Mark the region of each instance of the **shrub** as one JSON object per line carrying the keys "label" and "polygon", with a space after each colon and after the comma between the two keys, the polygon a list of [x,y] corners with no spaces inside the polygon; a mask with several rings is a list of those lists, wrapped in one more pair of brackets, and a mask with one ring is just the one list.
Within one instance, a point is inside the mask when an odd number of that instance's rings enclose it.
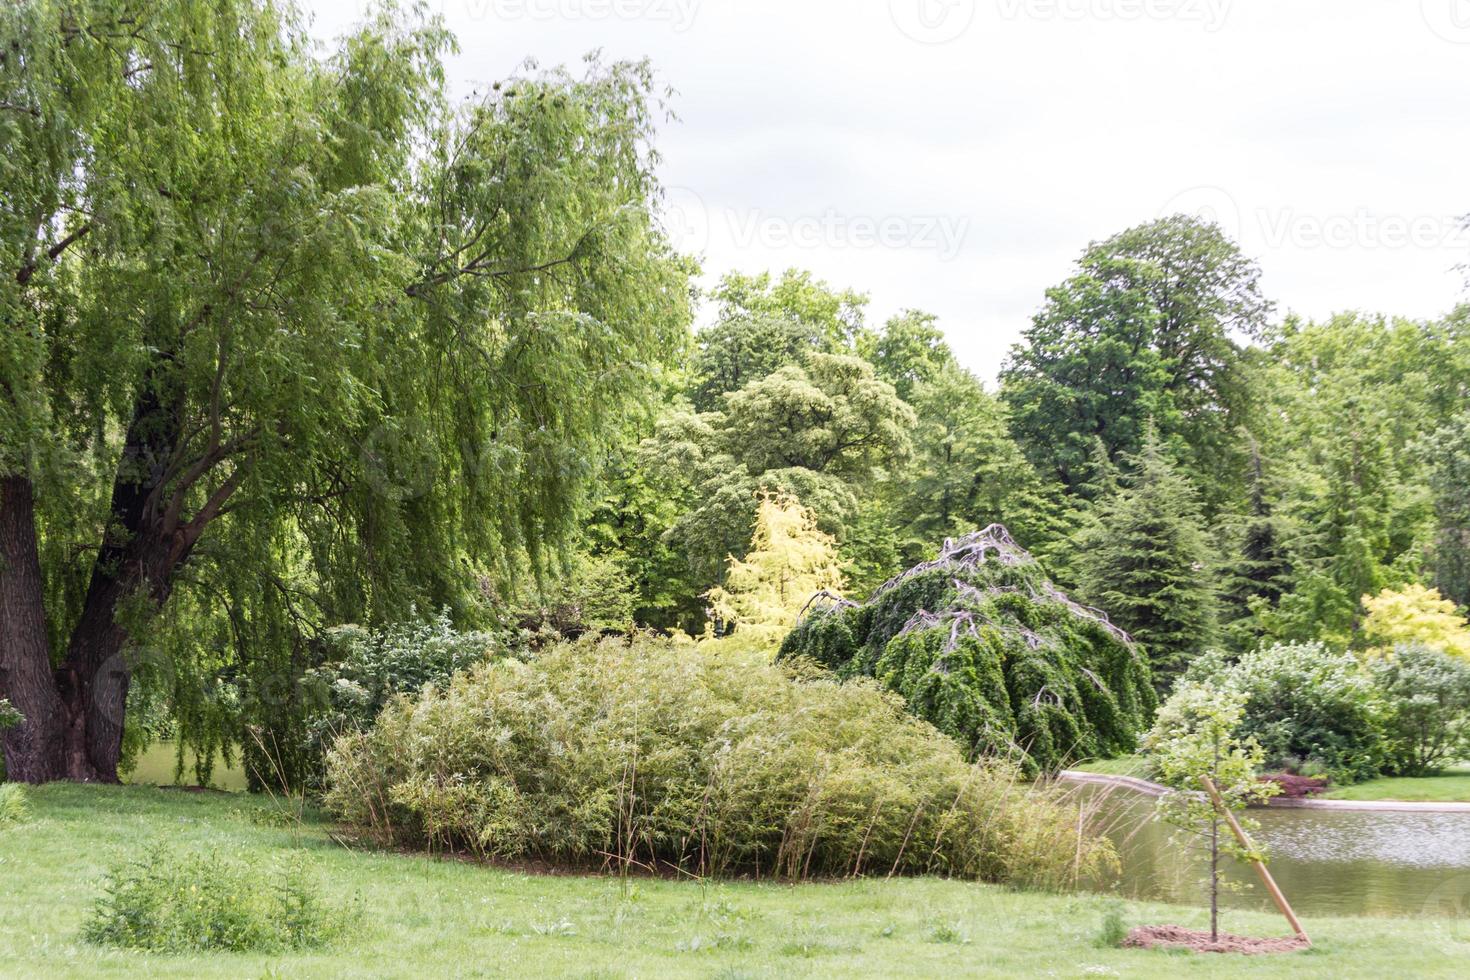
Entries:
{"label": "shrub", "polygon": [[24,717],[20,711],[14,707],[8,699],[0,698],[0,731],[16,727],[24,722]]}
{"label": "shrub", "polygon": [[1379,773],[1383,750],[1378,723],[1379,699],[1371,679],[1353,653],[1333,651],[1320,643],[1281,643],[1249,653],[1231,665],[1216,655],[1202,658],[1188,671],[1187,678],[1237,690],[1245,697],[1244,715],[1236,734],[1243,738],[1254,738],[1263,750],[1267,768],[1300,768],[1310,774],[1314,769],[1338,782],[1348,783],[1371,777]]}
{"label": "shrub", "polygon": [[270,873],[253,863],[194,853],[175,854],[159,847],[138,860],[115,866],[83,929],[84,939],[97,944],[156,952],[265,951],[295,950],[322,947],[350,931],[361,917],[359,908],[328,906],[299,865]]}
{"label": "shrub", "polygon": [[351,825],[389,845],[464,850],[483,857],[540,859],[560,864],[790,877],[900,872],[929,872],[999,881],[1060,885],[1099,868],[1112,855],[1107,843],[1083,833],[1082,813],[1065,798],[1017,785],[1016,772],[1004,764],[967,764],[956,744],[905,712],[900,701],[871,682],[842,683],[817,671],[789,672],[755,657],[711,656],[650,638],[585,640],[549,648],[527,661],[506,659],[454,678],[446,688],[390,703],[371,730],[340,737],[330,754],[327,807]]}
{"label": "shrub", "polygon": [[23,786],[16,783],[0,783],[0,825],[22,823],[29,819],[31,813],[28,796]]}
{"label": "shrub", "polygon": [[1389,772],[1403,775],[1420,775],[1434,772],[1447,764],[1470,754],[1470,661],[1419,644],[1397,645],[1390,656],[1369,661],[1369,671],[1383,699],[1384,752]]}
{"label": "shrub", "polygon": [[457,632],[445,611],[433,619],[374,630],[357,625],[338,626],[327,633],[332,660],[306,673],[304,684],[312,709],[304,726],[307,756],[316,761],[318,783],[327,748],[339,733],[369,726],[392,697],[399,694],[414,694],[429,684],[444,685],[455,673],[505,654],[515,643],[509,635],[484,632]]}
{"label": "shrub", "polygon": [[960,741],[972,754],[1009,754],[1030,774],[1059,769],[1077,758],[1105,758],[1131,753],[1156,704],[1146,660],[1128,637],[1101,614],[1073,602],[1046,579],[1038,564],[998,524],[947,544],[941,554],[880,586],[865,603],[829,602],[814,608],[782,644],[780,658],[807,658],[846,677],[870,676],[904,697],[911,711]]}
{"label": "shrub", "polygon": [[1470,661],[1470,625],[1459,613],[1454,603],[1441,595],[1438,590],[1414,583],[1397,590],[1385,588],[1376,596],[1364,595],[1361,600],[1366,613],[1362,626],[1363,633],[1367,641],[1383,650],[1395,644],[1419,643]]}
{"label": "shrub", "polygon": [[611,556],[578,556],[564,573],[545,587],[535,589],[532,601],[517,608],[512,617],[521,630],[533,635],[552,635],[558,638],[574,638],[587,633],[627,633],[633,629],[633,614],[637,591],[633,579],[625,568]]}

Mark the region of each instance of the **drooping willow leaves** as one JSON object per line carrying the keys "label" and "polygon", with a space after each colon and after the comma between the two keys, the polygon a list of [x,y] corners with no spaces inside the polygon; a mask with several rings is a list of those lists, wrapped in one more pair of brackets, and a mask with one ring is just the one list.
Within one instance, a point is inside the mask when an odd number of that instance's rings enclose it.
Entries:
{"label": "drooping willow leaves", "polygon": [[998,524],[946,543],[938,556],[884,583],[862,604],[822,597],[781,645],[780,658],[806,657],[845,676],[873,676],[904,697],[913,712],[960,741],[973,753],[1014,756],[1029,772],[1053,771],[1078,758],[1107,757],[1131,751],[1156,706],[1146,660],[1128,636],[1098,612],[1073,602],[1047,579],[1038,563]]}

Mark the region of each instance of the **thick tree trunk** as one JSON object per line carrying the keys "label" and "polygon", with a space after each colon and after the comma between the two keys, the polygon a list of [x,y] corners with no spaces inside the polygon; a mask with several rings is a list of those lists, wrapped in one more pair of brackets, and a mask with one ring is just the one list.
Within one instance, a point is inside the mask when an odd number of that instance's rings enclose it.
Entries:
{"label": "thick tree trunk", "polygon": [[66,773],[62,750],[65,715],[51,667],[34,513],[33,491],[29,479],[20,475],[0,478],[0,697],[7,698],[26,720],[18,727],[2,733],[7,779],[34,783],[63,778]]}
{"label": "thick tree trunk", "polygon": [[175,568],[188,552],[159,495],[178,431],[177,415],[159,404],[151,379],[141,389],[126,436],[110,502],[110,519],[94,565],[81,615],[71,634],[65,658],[57,674],[57,685],[68,714],[65,736],[66,779],[117,783],[127,696],[135,651],[129,650],[127,631],[117,619],[122,603],[137,594],[159,607],[168,597]]}

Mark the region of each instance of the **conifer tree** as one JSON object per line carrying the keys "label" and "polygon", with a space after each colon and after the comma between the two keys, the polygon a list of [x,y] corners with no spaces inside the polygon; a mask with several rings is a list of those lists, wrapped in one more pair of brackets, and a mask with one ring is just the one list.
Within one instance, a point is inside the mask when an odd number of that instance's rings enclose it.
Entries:
{"label": "conifer tree", "polygon": [[791,495],[764,495],[759,501],[751,547],[744,560],[730,557],[726,584],[707,591],[713,620],[761,646],[773,647],[795,624],[800,612],[814,595],[823,591],[835,593],[843,589],[843,575],[834,538],[819,529],[815,515]]}
{"label": "conifer tree", "polygon": [[1259,445],[1252,440],[1250,448],[1251,465],[1249,491],[1249,512],[1236,531],[1234,559],[1226,566],[1222,593],[1224,620],[1233,645],[1243,648],[1250,647],[1261,630],[1254,613],[1259,608],[1274,608],[1292,584],[1292,563],[1287,544],[1290,535],[1285,519],[1276,513]]}
{"label": "conifer tree", "polygon": [[1156,432],[1150,428],[1128,474],[1118,492],[1100,503],[1090,526],[1078,536],[1082,546],[1077,561],[1082,592],[1088,601],[1104,610],[1113,622],[1128,631],[1143,646],[1150,660],[1156,687],[1163,692],[1190,661],[1215,638],[1217,617],[1210,544],[1204,532],[1199,499],[1192,484],[1170,459]]}

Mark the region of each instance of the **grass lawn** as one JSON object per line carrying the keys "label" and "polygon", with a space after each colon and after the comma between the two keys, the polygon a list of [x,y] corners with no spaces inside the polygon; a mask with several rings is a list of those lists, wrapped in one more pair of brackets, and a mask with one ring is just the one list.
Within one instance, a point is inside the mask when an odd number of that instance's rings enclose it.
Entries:
{"label": "grass lawn", "polygon": [[1094,760],[1074,765],[1068,768],[1082,771],[1108,775],[1121,775],[1148,778],[1148,767],[1141,756],[1130,755],[1112,759]]}
{"label": "grass lawn", "polygon": [[[1443,802],[1470,802],[1470,764],[1462,764],[1436,776],[1424,777],[1383,777],[1344,787],[1334,788],[1323,794],[1322,798],[1343,800],[1366,801]],[[1111,775],[1127,775],[1147,778],[1147,767],[1141,757],[1135,755],[1105,760],[1095,760],[1073,766],[1075,770]]]}
{"label": "grass lawn", "polygon": [[1470,802],[1470,766],[1462,765],[1435,776],[1421,777],[1384,777],[1330,790],[1325,796],[1330,799],[1374,801],[1446,802]]}
{"label": "grass lawn", "polygon": [[[33,819],[0,828],[0,974],[6,977],[240,977],[681,976],[716,977],[1005,975],[1175,977],[1186,970],[1193,976],[1462,976],[1470,955],[1470,920],[1319,919],[1307,922],[1319,947],[1308,953],[1257,959],[1202,956],[1096,948],[1093,940],[1110,899],[1016,893],[999,887],[931,879],[871,880],[797,886],[529,875],[450,860],[350,850],[330,838],[328,828],[313,819],[298,827],[273,825],[270,801],[242,796],[136,787],[50,786],[32,791]],[[307,954],[159,956],[99,948],[80,942],[77,933],[108,863],[165,841],[173,847],[284,858],[293,852],[309,864],[333,897],[361,896],[367,914],[358,935],[325,951]],[[1203,911],[1156,905],[1122,905],[1127,923],[1206,924]],[[1270,915],[1230,912],[1224,926],[1235,932],[1281,935],[1285,925]]]}

